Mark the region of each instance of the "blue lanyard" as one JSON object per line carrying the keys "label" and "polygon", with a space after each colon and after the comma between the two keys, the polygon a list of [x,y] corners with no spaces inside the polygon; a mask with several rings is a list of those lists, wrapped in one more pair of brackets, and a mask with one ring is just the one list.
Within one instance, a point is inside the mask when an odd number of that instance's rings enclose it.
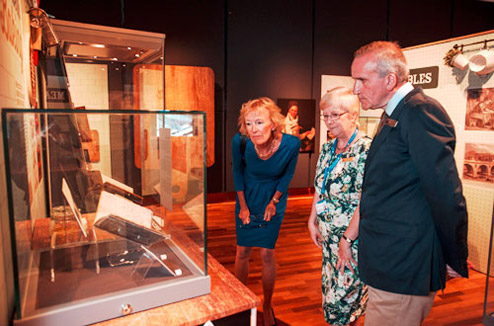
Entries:
{"label": "blue lanyard", "polygon": [[[328,167],[327,165],[325,169],[323,183],[321,189],[321,196],[324,194],[327,177],[337,164],[341,158],[342,155],[344,151],[337,155],[337,157],[332,161],[335,153],[338,140],[337,138],[333,144],[331,151],[331,157],[329,161],[327,162],[332,162]],[[358,128],[356,128],[353,134],[349,140],[345,147],[346,148],[350,145],[355,138],[358,132]]]}

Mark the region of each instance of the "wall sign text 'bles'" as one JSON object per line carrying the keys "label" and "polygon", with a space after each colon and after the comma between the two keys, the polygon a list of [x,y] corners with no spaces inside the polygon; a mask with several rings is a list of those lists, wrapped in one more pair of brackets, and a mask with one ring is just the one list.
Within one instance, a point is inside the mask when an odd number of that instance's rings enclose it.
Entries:
{"label": "wall sign text 'bles'", "polygon": [[420,86],[424,89],[433,88],[437,88],[438,84],[439,66],[432,66],[430,67],[418,68],[414,69],[410,69],[409,78],[409,82],[416,86]]}

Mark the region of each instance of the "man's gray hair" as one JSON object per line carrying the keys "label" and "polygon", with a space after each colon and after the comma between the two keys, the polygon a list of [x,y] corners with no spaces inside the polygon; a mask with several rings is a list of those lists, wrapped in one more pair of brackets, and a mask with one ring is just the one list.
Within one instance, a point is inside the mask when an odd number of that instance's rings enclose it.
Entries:
{"label": "man's gray hair", "polygon": [[400,47],[396,42],[382,41],[375,41],[359,48],[354,54],[354,58],[356,58],[363,55],[372,53],[375,57],[374,63],[376,72],[378,73],[380,77],[383,77],[390,73],[394,73],[397,75],[399,83],[404,83],[408,81],[409,70],[406,59]]}

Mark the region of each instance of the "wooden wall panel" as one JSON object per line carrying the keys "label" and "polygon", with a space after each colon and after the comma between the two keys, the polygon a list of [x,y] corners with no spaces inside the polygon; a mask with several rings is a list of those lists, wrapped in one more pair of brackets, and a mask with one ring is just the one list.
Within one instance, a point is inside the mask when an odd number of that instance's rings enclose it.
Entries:
{"label": "wooden wall panel", "polygon": [[165,107],[167,110],[200,111],[206,112],[207,150],[207,167],[214,165],[214,132],[215,128],[214,119],[214,73],[212,69],[208,67],[195,67],[187,66],[165,65]]}
{"label": "wooden wall panel", "polygon": [[[212,69],[208,67],[199,67],[183,66],[165,65],[165,109],[173,111],[202,111],[206,113],[207,149],[207,167],[214,165],[214,154],[215,150],[214,145],[215,130],[214,115],[214,73]],[[134,105],[134,109],[139,110],[141,105],[140,92],[144,85],[140,85],[139,74],[141,69],[161,70],[161,65],[155,65],[147,64],[134,67],[134,82],[135,88]],[[136,118],[135,140],[135,162],[137,167],[140,168],[141,157],[139,120]],[[162,90],[157,87],[158,94]],[[163,108],[157,107],[156,110],[160,110]]]}

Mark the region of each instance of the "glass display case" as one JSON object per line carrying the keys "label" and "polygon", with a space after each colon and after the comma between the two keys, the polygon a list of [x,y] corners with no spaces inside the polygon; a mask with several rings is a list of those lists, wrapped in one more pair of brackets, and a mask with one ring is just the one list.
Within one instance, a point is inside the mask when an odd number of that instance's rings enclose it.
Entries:
{"label": "glass display case", "polygon": [[210,293],[210,279],[207,273],[205,188],[206,175],[205,152],[206,147],[205,114],[200,112],[128,110],[20,109],[2,109],[2,117],[5,161],[14,265],[16,315],[14,323],[20,325],[85,325],[200,295]]}

